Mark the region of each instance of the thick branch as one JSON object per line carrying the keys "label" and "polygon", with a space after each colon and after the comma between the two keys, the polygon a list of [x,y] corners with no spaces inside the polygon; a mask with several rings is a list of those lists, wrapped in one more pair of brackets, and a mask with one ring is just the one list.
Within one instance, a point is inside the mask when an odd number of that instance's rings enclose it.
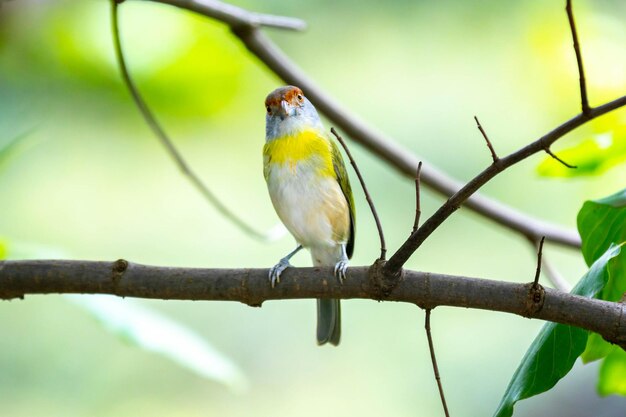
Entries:
{"label": "thick branch", "polygon": [[410,237],[390,259],[384,267],[392,273],[398,271],[415,251],[430,235],[437,228],[469,198],[479,189],[494,177],[506,169],[526,158],[549,147],[557,140],[586,122],[618,108],[626,105],[626,96],[589,110],[588,114],[580,114],[565,122],[535,141],[491,165],[474,178],[450,198],[414,233]]}
{"label": "thick branch", "polygon": [[[199,7],[200,1],[168,0],[150,0],[190,10],[221,21],[229,25],[235,34],[255,56],[286,83],[296,85],[303,89],[314,104],[330,121],[360,144],[409,178],[413,179],[419,162],[418,158],[386,136],[368,126],[356,116],[345,109],[318,86],[268,38],[257,29],[257,25],[229,14],[219,15],[214,8],[206,8],[206,1],[202,2],[203,7]],[[545,235],[547,240],[570,247],[580,248],[580,239],[577,232],[536,219],[503,204],[482,195],[474,195],[463,204],[474,211],[528,238],[536,240]],[[464,185],[431,165],[425,164],[422,174],[422,182],[431,189],[447,197],[452,196]]]}
{"label": "thick branch", "polygon": [[[268,278],[268,269],[206,269],[161,267],[132,264],[125,261],[109,262],[74,261],[8,261],[0,262],[0,299],[18,298],[28,294],[65,293],[97,293],[133,297],[160,299],[237,301],[257,307],[267,300],[314,298],[360,298],[377,300],[381,298],[379,282],[383,279],[380,269],[364,267],[353,267],[348,270],[346,281],[341,285],[333,277],[332,268],[288,268],[281,276],[281,283],[272,290]],[[626,305],[581,297],[546,288],[542,303],[537,309],[529,310],[527,304],[531,284],[518,284],[482,279],[412,271],[405,271],[394,291],[385,300],[407,302],[426,308],[441,306],[452,306],[504,312],[576,326],[599,333],[607,340],[626,348]]]}

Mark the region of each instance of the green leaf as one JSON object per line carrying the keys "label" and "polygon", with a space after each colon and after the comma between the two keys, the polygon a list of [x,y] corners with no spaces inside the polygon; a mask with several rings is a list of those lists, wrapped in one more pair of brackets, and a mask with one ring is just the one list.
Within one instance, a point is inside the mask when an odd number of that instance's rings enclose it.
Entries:
{"label": "green leaf", "polygon": [[602,199],[585,202],[578,215],[577,220],[578,229],[582,239],[582,252],[587,265],[591,265],[599,256],[605,252],[612,243],[619,244],[626,241],[626,188],[617,193]]}
{"label": "green leaf", "polygon": [[595,135],[580,142],[573,147],[556,151],[557,155],[566,162],[577,167],[576,169],[569,168],[560,163],[548,155],[538,166],[537,171],[541,176],[556,177],[573,177],[594,175],[598,175],[619,164],[626,162],[626,126],[620,125],[610,131]]}
{"label": "green leaf", "polygon": [[248,386],[247,379],[235,364],[216,350],[205,340],[188,328],[168,318],[129,300],[123,300],[117,297],[104,295],[68,295],[66,297],[95,317],[103,326],[126,341],[143,349],[155,352],[165,357],[205,378],[213,380],[223,384],[235,392],[244,392]]}
{"label": "green leaf", "polygon": [[[582,241],[582,250],[585,261],[589,264],[611,244],[619,244],[626,241],[626,189],[605,198],[593,201],[586,201],[579,213],[577,222]],[[586,348],[582,355],[582,359],[584,363],[606,358],[601,365],[598,387],[599,394],[607,395],[612,393],[626,395],[626,390],[615,377],[615,370],[621,370],[626,369],[626,357],[622,349],[607,342],[600,336],[593,333],[589,338]],[[598,298],[609,301],[620,301],[626,290],[626,262],[622,262],[621,266],[612,271],[607,284]]]}
{"label": "green leaf", "polygon": [[626,352],[620,348],[614,347],[613,351],[605,358],[600,369],[600,375],[598,387],[598,391],[600,395],[620,394],[626,396]]}
{"label": "green leaf", "polygon": [[[563,377],[570,371],[578,357],[585,349],[589,332],[580,328],[554,323],[547,323],[543,327],[525,355],[513,376],[495,413],[494,417],[509,417],[513,415],[514,405],[519,401],[549,390]],[[616,266],[616,257],[620,254],[621,246],[611,246],[591,267],[571,292],[585,297],[594,297],[600,293],[609,279],[610,273]]]}

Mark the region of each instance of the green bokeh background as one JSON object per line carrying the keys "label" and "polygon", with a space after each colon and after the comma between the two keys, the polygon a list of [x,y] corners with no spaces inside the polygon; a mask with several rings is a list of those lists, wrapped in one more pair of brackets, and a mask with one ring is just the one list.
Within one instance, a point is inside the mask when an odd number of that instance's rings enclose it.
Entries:
{"label": "green bokeh background", "polygon": [[[294,246],[289,236],[268,245],[248,238],[213,210],[180,174],[142,120],[120,82],[111,45],[108,1],[96,0],[44,2],[15,0],[0,7],[0,144],[24,132],[31,132],[0,170],[0,238],[8,243],[8,258],[45,257],[98,260],[126,259],[147,264],[224,267],[269,267]],[[6,416],[193,416],[442,415],[423,330],[423,312],[411,305],[357,300],[343,302],[343,340],[340,348],[318,348],[314,342],[314,301],[267,302],[259,309],[233,303],[141,301],[145,304],[189,325],[242,367],[253,383],[248,393],[237,395],[160,357],[129,346],[105,331],[81,310],[60,296],[29,296],[23,301],[0,302],[0,400]],[[378,2],[374,1],[247,1],[236,4],[253,10],[302,17],[310,25],[305,33],[266,31],[287,53],[342,104],[425,160],[466,181],[491,161],[472,117],[477,114],[500,155],[510,153],[579,111],[577,72],[563,2],[509,1]],[[279,221],[271,208],[261,171],[265,94],[281,84],[222,24],[159,4],[131,0],[121,6],[122,35],[130,67],[143,94],[189,162],[228,206],[263,230]],[[487,416],[493,412],[511,376],[542,323],[497,313],[439,307],[433,314],[434,337],[450,410],[456,417]],[[463,209],[436,232],[406,266],[415,269],[524,282],[533,277],[535,255],[526,241]],[[484,193],[530,214],[573,228],[582,201],[610,194],[623,187],[626,168],[618,165],[600,177],[544,179],[535,172],[542,157],[534,156],[484,186]],[[621,1],[575,1],[576,13],[592,106],[626,93],[626,5]],[[351,145],[380,213],[390,250],[397,248],[413,225],[414,185],[358,146]],[[595,393],[596,365],[578,366],[553,391],[517,405],[517,415],[622,416],[626,407],[624,398],[599,399]],[[359,216],[357,244],[353,264],[369,264],[378,254],[377,236],[360,189],[355,188]],[[545,252],[572,284],[586,271],[580,254],[549,245]],[[591,135],[598,120],[565,137],[553,150]],[[423,192],[423,216],[430,215],[443,200],[427,191]],[[625,110],[606,116],[616,123],[626,124]],[[310,265],[307,255],[297,255],[295,265]]]}

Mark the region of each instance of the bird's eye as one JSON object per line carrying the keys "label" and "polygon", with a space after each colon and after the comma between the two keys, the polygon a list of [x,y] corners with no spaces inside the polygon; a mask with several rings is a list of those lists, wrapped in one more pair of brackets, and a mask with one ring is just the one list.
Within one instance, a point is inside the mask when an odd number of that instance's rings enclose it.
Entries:
{"label": "bird's eye", "polygon": [[303,96],[300,94],[298,94],[297,97],[298,101],[303,101]]}
{"label": "bird's eye", "polygon": [[271,114],[271,110],[270,106],[266,106],[267,113],[270,114]]}

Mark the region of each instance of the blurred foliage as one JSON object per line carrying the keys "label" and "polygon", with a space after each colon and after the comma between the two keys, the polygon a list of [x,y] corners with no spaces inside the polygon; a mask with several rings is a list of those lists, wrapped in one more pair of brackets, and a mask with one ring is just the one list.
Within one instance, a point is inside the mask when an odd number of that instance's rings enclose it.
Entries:
{"label": "blurred foliage", "polygon": [[[16,259],[43,252],[48,258],[119,259],[166,265],[229,267],[269,267],[294,245],[290,238],[267,246],[250,240],[216,214],[178,172],[149,131],[122,86],[113,56],[107,0],[18,1],[4,2],[0,14],[0,142],[31,132],[0,172],[0,232],[10,243],[9,258]],[[0,303],[0,392],[4,414],[18,417],[84,415],[95,416],[316,415],[438,415],[440,408],[419,312],[412,306],[351,300],[343,307],[344,339],[339,349],[319,349],[314,342],[314,304],[309,299],[265,304],[261,310],[230,303],[140,302],[194,329],[245,370],[252,389],[241,397],[160,358],[126,346],[61,297],[50,295]],[[471,116],[478,115],[500,154],[516,149],[578,112],[577,70],[562,4],[549,2],[425,1],[321,1],[242,0],[235,4],[264,12],[300,16],[310,24],[305,34],[266,31],[307,73],[345,105],[424,160],[465,181],[490,163]],[[261,168],[265,95],[281,83],[219,23],[160,4],[126,1],[121,9],[122,36],[131,72],[143,94],[190,164],[229,207],[266,229],[277,221],[266,191]],[[441,308],[432,316],[442,375],[455,417],[489,415],[539,323],[506,315]],[[460,211],[406,264],[409,268],[527,282],[534,271],[534,254],[529,253],[527,243],[487,221]],[[573,227],[580,202],[622,188],[626,164],[616,165],[601,176],[584,176],[572,181],[538,179],[534,161],[517,166],[486,186],[483,192],[532,215]],[[624,1],[576,1],[575,5],[592,105],[626,92]],[[406,239],[413,220],[413,184],[357,146],[351,146],[381,215],[390,250]],[[626,404],[623,398],[599,399],[593,389],[594,367],[576,367],[550,394],[516,405],[516,416],[557,415],[576,417],[621,413]],[[369,264],[377,255],[375,226],[368,215],[360,215],[354,264]],[[586,268],[580,255],[547,245],[546,253],[567,277],[580,277]],[[557,146],[566,148],[620,125],[607,122],[606,129],[593,124],[574,131]],[[426,216],[440,204],[440,198],[425,190],[421,203]],[[357,212],[368,213],[361,193],[355,188]],[[301,254],[294,264],[311,265],[307,257]],[[468,389],[468,381],[480,381],[480,389]],[[613,120],[626,120],[622,109]]]}
{"label": "blurred foliage", "polygon": [[577,168],[568,168],[548,155],[537,167],[538,174],[548,177],[575,177],[587,175],[598,175],[619,164],[626,162],[626,122],[616,119],[610,115],[599,119],[597,123],[591,123],[599,131],[591,137],[583,139],[573,146],[558,151],[558,157]]}
{"label": "blurred foliage", "polygon": [[[536,339],[532,343],[513,377],[494,416],[499,417],[511,417],[513,413],[513,408],[518,401],[546,392],[555,386],[557,382],[570,372],[575,362],[585,349],[590,331],[566,325],[550,322],[544,325]],[[620,256],[622,246],[611,246],[606,252],[591,265],[589,271],[585,274],[570,293],[586,297],[597,297],[603,290],[612,277],[614,280],[616,275],[620,275],[626,280],[626,251]]]}
{"label": "blurred foliage", "polygon": [[248,389],[248,382],[244,375],[232,361],[214,349],[208,342],[186,327],[154,311],[135,304],[130,300],[123,300],[115,296],[101,295],[73,295],[65,297],[82,308],[93,316],[101,324],[107,329],[123,339],[130,344],[145,350],[155,352],[196,373],[203,377],[223,384],[235,392],[241,393]]}

